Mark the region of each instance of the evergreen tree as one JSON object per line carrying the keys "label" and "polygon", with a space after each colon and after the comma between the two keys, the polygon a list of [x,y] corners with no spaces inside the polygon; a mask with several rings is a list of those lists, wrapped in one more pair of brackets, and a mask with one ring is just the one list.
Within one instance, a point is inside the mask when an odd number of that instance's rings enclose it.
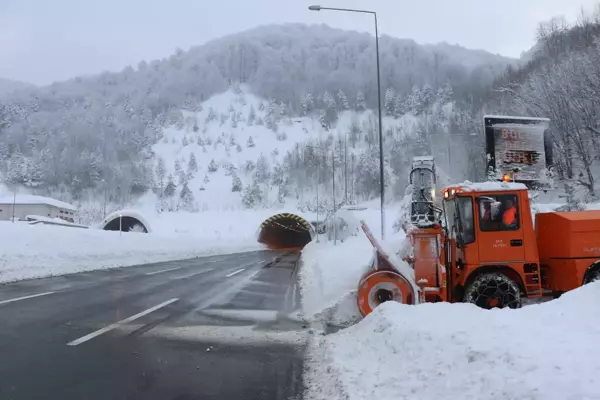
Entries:
{"label": "evergreen tree", "polygon": [[242,190],[242,184],[241,179],[236,175],[238,174],[232,174],[232,192],[241,192]]}
{"label": "evergreen tree", "polygon": [[278,107],[276,102],[273,98],[269,104],[265,117],[265,126],[269,129],[276,131],[277,119],[278,121],[277,112],[277,107]]}
{"label": "evergreen tree", "polygon": [[251,104],[247,120],[247,125],[250,126],[254,124],[256,117],[256,112],[253,106]]}
{"label": "evergreen tree", "polygon": [[182,171],[182,168],[179,160],[177,158],[174,163],[174,170],[177,174],[178,173]]}
{"label": "evergreen tree", "polygon": [[349,110],[349,106],[347,98],[344,92],[340,89],[337,94],[338,103],[338,111],[341,112]]}
{"label": "evergreen tree", "polygon": [[287,107],[286,105],[282,100],[279,105],[279,114],[282,118],[283,117],[287,116]]}
{"label": "evergreen tree", "polygon": [[397,96],[396,96],[394,108],[394,112],[393,114],[395,118],[398,118],[405,114],[406,114],[407,111],[406,104],[403,98],[399,95]]}
{"label": "evergreen tree", "polygon": [[237,143],[236,147],[236,151],[239,153],[242,152],[242,148],[239,143],[238,145]]}
{"label": "evergreen tree", "polygon": [[435,94],[432,88],[429,84],[426,83],[423,87],[421,91],[421,103],[424,110],[426,110],[432,106],[435,101]]}
{"label": "evergreen tree", "polygon": [[366,108],[367,108],[365,99],[363,93],[359,91],[357,94],[356,105],[356,111],[361,112],[366,110]]}
{"label": "evergreen tree", "polygon": [[415,115],[420,115],[424,111],[421,96],[421,92],[419,88],[414,85],[412,92],[408,97],[406,107],[408,111]]}
{"label": "evergreen tree", "polygon": [[188,172],[192,172],[194,173],[198,172],[198,167],[196,158],[194,152],[190,153],[190,156],[188,164]]}
{"label": "evergreen tree", "polygon": [[188,146],[189,143],[185,135],[182,140],[182,146],[184,147]]}
{"label": "evergreen tree", "polygon": [[160,158],[159,156],[156,168],[157,187],[159,196],[162,197],[165,188],[164,184],[165,185],[164,181],[166,176],[166,168],[164,160],[161,156]]}
{"label": "evergreen tree", "polygon": [[250,185],[246,186],[243,192],[242,198],[242,202],[245,207],[249,209],[254,208],[261,205],[263,201],[263,195],[261,190],[257,183],[254,182]]}
{"label": "evergreen tree", "polygon": [[323,96],[324,110],[324,115],[321,119],[321,123],[324,123],[328,129],[332,127],[330,126],[336,121],[338,116],[337,111],[337,105],[335,100],[333,96],[329,92],[325,92]]}
{"label": "evergreen tree", "polygon": [[217,171],[218,169],[218,165],[216,163],[214,159],[212,159],[209,164],[208,167],[208,172],[213,173]]}
{"label": "evergreen tree", "polygon": [[384,103],[384,110],[386,115],[390,116],[394,115],[395,103],[395,101],[396,97],[394,89],[390,87],[386,90],[385,94]]}
{"label": "evergreen tree", "polygon": [[169,174],[167,179],[167,183],[165,188],[164,191],[164,196],[167,197],[173,197],[176,191],[176,186],[174,182],[174,178],[172,174]]}
{"label": "evergreen tree", "polygon": [[261,183],[267,183],[269,179],[270,175],[270,169],[267,158],[261,154],[256,164],[255,178],[256,182]]}
{"label": "evergreen tree", "polygon": [[313,111],[314,107],[314,100],[312,94],[308,93],[307,93],[303,99],[301,103],[302,111],[302,115],[304,116],[308,115]]}
{"label": "evergreen tree", "polygon": [[205,174],[205,176],[203,180],[204,183],[206,184],[210,182],[210,180],[208,174]]}
{"label": "evergreen tree", "polygon": [[453,97],[453,91],[452,86],[448,83],[447,82],[444,86],[438,89],[437,98],[437,99],[441,104],[445,104],[451,101]]}
{"label": "evergreen tree", "polygon": [[256,146],[255,145],[253,138],[250,135],[247,141],[246,145],[248,148],[252,148]]}
{"label": "evergreen tree", "polygon": [[186,211],[191,212],[195,211],[194,201],[195,202],[194,196],[192,192],[189,188],[187,182],[185,182],[181,190],[180,195],[180,202],[181,208],[185,210]]}
{"label": "evergreen tree", "polygon": [[178,179],[179,185],[182,185],[187,184],[188,180],[188,176],[185,172],[181,171],[178,174]]}

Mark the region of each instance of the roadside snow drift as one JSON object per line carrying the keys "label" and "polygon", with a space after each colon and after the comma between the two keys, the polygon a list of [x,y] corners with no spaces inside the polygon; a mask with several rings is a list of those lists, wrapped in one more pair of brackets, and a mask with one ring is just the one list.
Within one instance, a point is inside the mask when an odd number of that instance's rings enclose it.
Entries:
{"label": "roadside snow drift", "polygon": [[253,235],[230,234],[226,231],[218,235],[213,231],[211,237],[176,234],[165,235],[128,232],[124,233],[94,229],[76,229],[68,227],[31,225],[21,222],[13,224],[8,222],[0,222],[1,249],[0,254],[0,282],[65,274],[77,272],[155,262],[183,259],[212,254],[237,252],[261,249]]}
{"label": "roadside snow drift", "polygon": [[[314,367],[307,379],[310,392],[328,392],[329,396],[352,400],[375,398],[379,400],[416,399],[600,399],[600,388],[597,383],[600,375],[600,310],[597,306],[600,301],[600,283],[595,283],[566,294],[557,300],[516,310],[483,310],[471,305],[442,303],[407,306],[391,302],[385,303],[357,325],[318,341],[308,358],[325,364]],[[320,398],[314,394],[310,398]]]}
{"label": "roadside snow drift", "polygon": [[330,242],[311,242],[302,251],[299,271],[302,309],[304,318],[311,321],[332,322],[337,324],[355,321],[360,315],[356,303],[356,291],[359,281],[368,268],[374,250],[365,235],[361,233],[358,237],[351,237],[335,246]]}

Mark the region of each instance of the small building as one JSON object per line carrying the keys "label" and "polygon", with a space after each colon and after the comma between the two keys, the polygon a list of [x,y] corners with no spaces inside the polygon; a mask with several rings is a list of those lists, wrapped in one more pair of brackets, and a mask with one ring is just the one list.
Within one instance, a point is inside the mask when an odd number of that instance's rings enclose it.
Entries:
{"label": "small building", "polygon": [[33,195],[17,194],[15,199],[13,195],[0,198],[0,220],[12,220],[13,216],[13,205],[14,207],[14,216],[15,220],[22,220],[31,215],[53,218],[59,218],[69,222],[74,222],[74,220],[77,210],[73,205],[51,198]]}

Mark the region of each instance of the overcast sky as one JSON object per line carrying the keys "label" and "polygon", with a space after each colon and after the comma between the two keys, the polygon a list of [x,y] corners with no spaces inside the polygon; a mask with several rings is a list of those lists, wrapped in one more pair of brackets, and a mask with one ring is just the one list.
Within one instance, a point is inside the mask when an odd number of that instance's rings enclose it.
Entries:
{"label": "overcast sky", "polygon": [[[224,35],[248,29],[259,25],[286,22],[325,23],[335,27],[373,32],[372,19],[365,15],[334,12],[309,12],[306,7],[314,0],[100,0],[0,0],[0,77],[25,81],[37,84],[45,84],[83,74],[97,73],[106,70],[120,70],[127,65],[137,65],[138,61],[166,57],[177,47],[185,49]],[[517,57],[534,43],[536,27],[539,21],[563,15],[570,21],[574,21],[583,9],[591,10],[599,0],[323,0],[322,6],[354,8],[368,8],[378,12],[380,31],[391,36],[414,39],[420,43],[436,43],[442,41],[510,56]]]}

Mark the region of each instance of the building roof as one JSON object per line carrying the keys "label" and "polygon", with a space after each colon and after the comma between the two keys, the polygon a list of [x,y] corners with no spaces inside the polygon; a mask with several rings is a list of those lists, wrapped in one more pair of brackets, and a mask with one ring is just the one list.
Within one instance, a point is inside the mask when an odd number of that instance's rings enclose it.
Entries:
{"label": "building roof", "polygon": [[12,196],[5,196],[0,198],[0,204],[12,205],[13,203],[23,205],[21,204],[34,205],[39,205],[39,204],[52,206],[69,210],[76,211],[77,209],[76,207],[68,203],[64,202],[54,199],[46,197],[34,195],[21,194],[17,194],[16,199]]}

